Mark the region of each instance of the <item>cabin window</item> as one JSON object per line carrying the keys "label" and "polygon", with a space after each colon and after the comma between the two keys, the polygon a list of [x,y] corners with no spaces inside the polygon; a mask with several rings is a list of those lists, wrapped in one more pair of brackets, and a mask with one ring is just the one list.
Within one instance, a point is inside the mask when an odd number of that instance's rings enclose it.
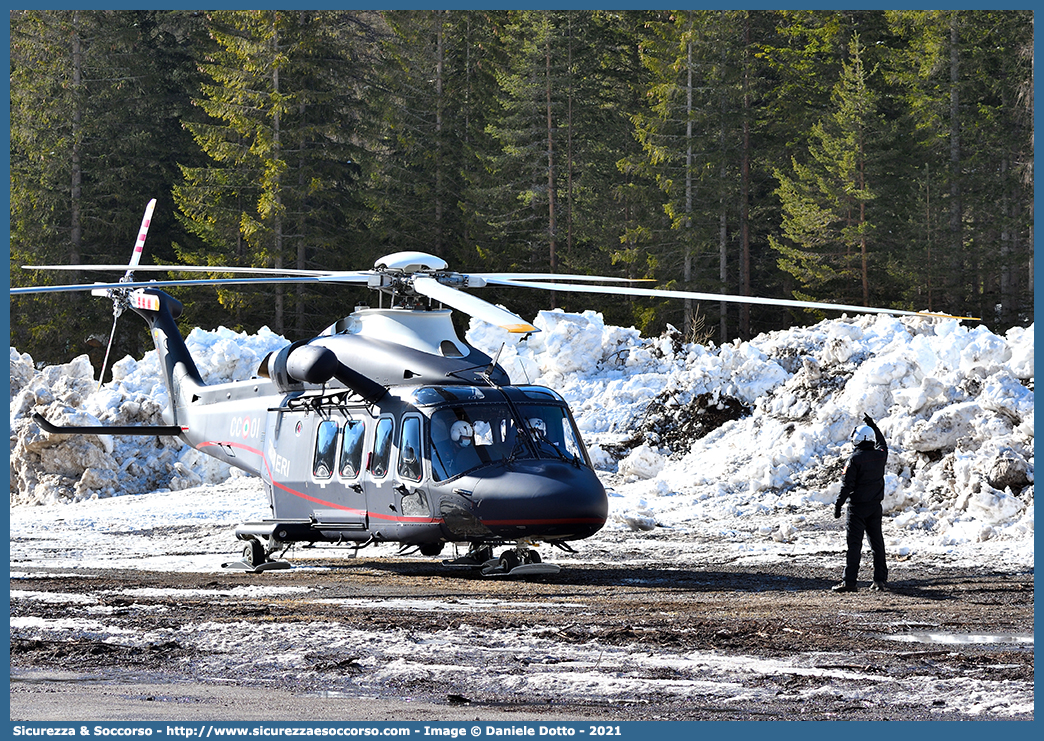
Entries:
{"label": "cabin window", "polygon": [[335,463],[338,426],[336,422],[329,420],[321,421],[318,427],[312,473],[316,479],[328,479],[332,477]]}
{"label": "cabin window", "polygon": [[370,472],[375,477],[381,478],[387,475],[390,463],[393,433],[393,424],[391,418],[381,418],[376,427],[373,450],[370,465]]}
{"label": "cabin window", "polygon": [[365,426],[363,420],[348,420],[345,425],[342,441],[339,473],[341,477],[354,478],[358,476],[361,471],[364,448]]}
{"label": "cabin window", "polygon": [[400,437],[398,475],[401,480],[419,481],[422,477],[421,458],[421,426],[419,417],[408,417],[403,420],[401,433]]}

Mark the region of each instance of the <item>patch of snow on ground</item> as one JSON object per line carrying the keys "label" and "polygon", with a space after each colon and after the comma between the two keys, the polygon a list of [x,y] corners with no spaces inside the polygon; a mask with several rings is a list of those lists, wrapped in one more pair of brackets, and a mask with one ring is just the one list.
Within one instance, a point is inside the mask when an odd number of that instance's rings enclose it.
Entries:
{"label": "patch of snow on ground", "polygon": [[[1033,713],[1033,683],[958,677],[946,680],[894,677],[854,668],[832,668],[845,658],[816,652],[777,658],[722,654],[714,651],[671,652],[641,651],[604,644],[595,639],[576,644],[564,644],[531,629],[487,631],[462,623],[457,629],[434,632],[395,630],[367,631],[339,624],[207,622],[186,624],[133,635],[117,627],[88,620],[12,618],[12,630],[74,631],[100,641],[137,641],[141,645],[175,642],[195,646],[202,676],[220,678],[248,668],[254,676],[278,677],[284,674],[313,672],[315,659],[300,647],[312,646],[318,631],[323,635],[323,653],[327,658],[350,654],[363,671],[352,677],[353,693],[393,686],[406,689],[413,683],[436,683],[450,691],[493,696],[525,695],[560,698],[596,696],[609,701],[653,696],[672,697],[711,696],[725,703],[747,706],[785,698],[799,701],[822,692],[855,704],[870,698],[876,703],[930,708],[936,712],[954,711],[999,716]],[[789,685],[790,677],[814,677],[824,681]],[[229,667],[228,656],[240,657],[242,665]]]}

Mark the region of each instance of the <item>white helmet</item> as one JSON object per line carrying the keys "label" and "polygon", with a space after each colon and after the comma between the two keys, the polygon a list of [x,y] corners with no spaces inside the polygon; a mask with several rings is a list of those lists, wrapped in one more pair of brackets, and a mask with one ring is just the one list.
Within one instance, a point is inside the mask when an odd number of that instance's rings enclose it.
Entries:
{"label": "white helmet", "polygon": [[546,437],[547,433],[547,426],[545,420],[539,417],[535,417],[527,419],[527,424],[530,430],[536,435],[540,437]]}
{"label": "white helmet", "polygon": [[871,427],[866,425],[862,425],[855,428],[852,434],[852,442],[857,445],[864,442],[876,442],[876,435]]}
{"label": "white helmet", "polygon": [[474,436],[474,431],[472,426],[468,421],[458,420],[451,425],[450,434],[452,442],[462,447],[466,447],[470,445]]}

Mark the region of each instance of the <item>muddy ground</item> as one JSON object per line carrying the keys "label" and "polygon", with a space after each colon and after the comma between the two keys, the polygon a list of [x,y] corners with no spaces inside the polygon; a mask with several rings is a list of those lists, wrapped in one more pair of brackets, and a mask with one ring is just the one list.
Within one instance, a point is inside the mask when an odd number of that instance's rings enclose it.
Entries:
{"label": "muddy ground", "polygon": [[[1033,700],[1033,574],[905,565],[887,593],[831,594],[838,570],[783,563],[743,569],[726,564],[682,571],[667,563],[641,566],[573,564],[557,575],[523,581],[449,569],[432,560],[358,558],[314,564],[296,557],[293,570],[253,574],[230,571],[210,574],[84,569],[74,574],[38,569],[11,580],[11,720],[53,719],[87,712],[88,719],[342,719],[629,720],[834,719],[857,720],[974,719],[1033,719],[1025,703],[1013,711],[994,699],[1007,691]],[[425,648],[440,641],[463,644],[433,664],[459,663],[455,672],[434,669],[374,679],[393,658],[377,645],[386,636]],[[539,636],[539,643],[474,651],[489,635]],[[352,631],[356,642],[324,638],[337,631]],[[229,629],[247,640],[208,637]],[[557,684],[537,682],[551,671]]]}

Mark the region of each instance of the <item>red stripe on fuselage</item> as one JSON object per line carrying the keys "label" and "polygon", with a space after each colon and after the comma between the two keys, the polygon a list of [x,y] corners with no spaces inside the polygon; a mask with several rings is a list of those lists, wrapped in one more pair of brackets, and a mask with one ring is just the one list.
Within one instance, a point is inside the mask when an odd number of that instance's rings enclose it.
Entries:
{"label": "red stripe on fuselage", "polygon": [[[432,524],[443,524],[443,518],[408,517],[387,515],[349,507],[305,494],[273,479],[267,457],[263,452],[241,443],[208,441],[199,444],[199,448],[214,446],[225,446],[242,450],[259,456],[263,463],[267,477],[262,477],[272,485],[296,497],[330,508],[358,514],[366,513],[370,518],[390,522]],[[479,520],[487,527],[590,525],[604,525],[606,520],[599,518],[553,519],[484,520]]]}
{"label": "red stripe on fuselage", "polygon": [[210,441],[199,444],[199,448],[214,446],[225,446],[243,450],[261,457],[267,476],[261,477],[273,486],[294,496],[316,504],[335,509],[358,514],[367,514],[370,518],[395,522],[433,524],[442,524],[442,518],[431,518],[392,516],[361,510],[321,499],[306,494],[274,480],[266,455],[262,452],[249,446],[234,442],[221,442]]}

